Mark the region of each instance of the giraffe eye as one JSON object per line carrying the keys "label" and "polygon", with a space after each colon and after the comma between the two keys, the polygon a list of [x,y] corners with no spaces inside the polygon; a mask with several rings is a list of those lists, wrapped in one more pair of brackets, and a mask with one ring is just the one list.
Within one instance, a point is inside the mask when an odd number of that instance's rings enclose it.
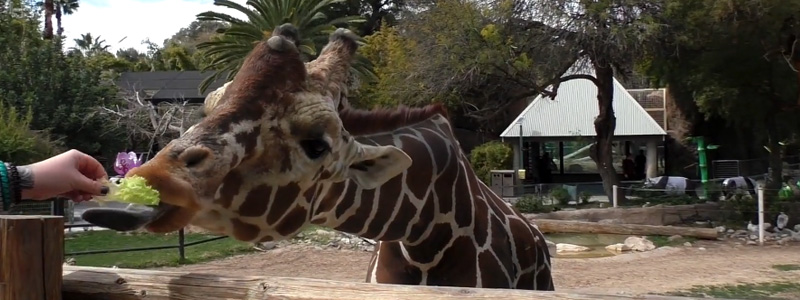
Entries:
{"label": "giraffe eye", "polygon": [[324,154],[330,150],[330,147],[326,141],[319,139],[311,139],[305,140],[300,141],[300,145],[303,149],[306,155],[312,160],[317,159],[324,155]]}

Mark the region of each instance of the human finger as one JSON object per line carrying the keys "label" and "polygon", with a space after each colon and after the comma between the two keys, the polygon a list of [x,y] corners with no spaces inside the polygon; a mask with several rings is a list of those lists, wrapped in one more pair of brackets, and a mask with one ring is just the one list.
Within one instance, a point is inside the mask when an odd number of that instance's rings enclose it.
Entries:
{"label": "human finger", "polygon": [[77,152],[77,168],[79,172],[88,177],[92,179],[97,179],[106,178],[107,174],[105,170],[101,164],[94,158],[86,154],[81,152]]}
{"label": "human finger", "polygon": [[104,195],[108,193],[108,188],[101,183],[97,181],[91,179],[80,174],[76,174],[73,180],[72,186],[74,190],[82,194],[100,195]]}

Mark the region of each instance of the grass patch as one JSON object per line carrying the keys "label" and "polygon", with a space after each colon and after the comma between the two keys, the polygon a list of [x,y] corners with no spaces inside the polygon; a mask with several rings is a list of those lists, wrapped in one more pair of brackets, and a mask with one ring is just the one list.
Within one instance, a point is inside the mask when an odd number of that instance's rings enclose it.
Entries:
{"label": "grass patch", "polygon": [[710,286],[697,286],[687,291],[673,292],[667,295],[689,297],[701,297],[756,300],[781,300],[796,299],[800,298],[800,283],[796,282],[773,282],[769,283],[732,285]]}
{"label": "grass patch", "polygon": [[776,264],[778,265],[773,265],[772,268],[773,268],[780,271],[795,271],[800,270],[800,264]]}
{"label": "grass patch", "polygon": [[[67,256],[75,259],[76,265],[83,266],[134,268],[134,269],[173,266],[198,263],[253,251],[252,244],[241,242],[228,238],[198,245],[190,246],[185,248],[185,260],[180,261],[178,249],[166,249],[130,252],[95,254],[75,256]],[[82,251],[147,247],[174,245],[178,245],[178,234],[161,234],[141,233],[127,235],[108,230],[79,233],[65,238],[65,249],[66,253]],[[185,238],[186,243],[214,237],[213,235],[186,233]]]}
{"label": "grass patch", "polygon": [[673,246],[681,246],[686,242],[690,242],[692,243],[696,241],[696,238],[690,237],[682,237],[669,242],[669,236],[647,236],[647,239],[653,242],[656,247]]}

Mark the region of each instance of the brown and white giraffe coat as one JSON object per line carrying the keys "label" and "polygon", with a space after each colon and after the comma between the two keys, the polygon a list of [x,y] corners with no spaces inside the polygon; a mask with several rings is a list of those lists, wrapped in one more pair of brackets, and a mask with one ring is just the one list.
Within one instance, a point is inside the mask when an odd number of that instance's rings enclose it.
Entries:
{"label": "brown and white giraffe coat", "polygon": [[[98,210],[85,216],[88,221],[113,228],[131,228],[142,226],[152,232],[169,232],[191,224],[244,241],[253,242],[287,239],[309,224],[317,224],[381,241],[369,267],[368,282],[553,290],[549,253],[542,234],[476,177],[453,134],[444,110],[440,105],[417,109],[400,108],[393,111],[358,111],[347,108],[338,113],[337,108],[346,91],[344,83],[351,59],[357,45],[350,33],[338,29],[317,60],[304,66],[296,49],[296,32],[290,27],[282,27],[267,41],[259,43],[246,59],[242,68],[217,101],[206,109],[206,117],[179,138],[173,141],[151,160],[127,174],[142,176],[161,193],[162,200],[155,212],[135,218],[119,218],[115,216],[136,214]],[[359,136],[354,140],[348,130]]]}

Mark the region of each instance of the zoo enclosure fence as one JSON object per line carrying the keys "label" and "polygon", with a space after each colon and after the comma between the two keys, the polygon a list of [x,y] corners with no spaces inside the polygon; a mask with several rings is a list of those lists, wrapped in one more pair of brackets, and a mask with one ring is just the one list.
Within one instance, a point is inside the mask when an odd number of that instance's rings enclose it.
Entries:
{"label": "zoo enclosure fence", "polygon": [[[180,260],[185,260],[185,249],[188,247],[228,238],[228,236],[219,236],[186,243],[185,238],[185,229],[183,228],[178,231],[178,238],[177,245],[168,245],[144,247],[123,248],[111,249],[91,250],[71,252],[65,252],[65,256],[74,256],[98,254],[148,251],[170,249],[178,249]],[[81,228],[87,228],[96,227],[95,225],[89,224],[65,224],[64,229]]]}

